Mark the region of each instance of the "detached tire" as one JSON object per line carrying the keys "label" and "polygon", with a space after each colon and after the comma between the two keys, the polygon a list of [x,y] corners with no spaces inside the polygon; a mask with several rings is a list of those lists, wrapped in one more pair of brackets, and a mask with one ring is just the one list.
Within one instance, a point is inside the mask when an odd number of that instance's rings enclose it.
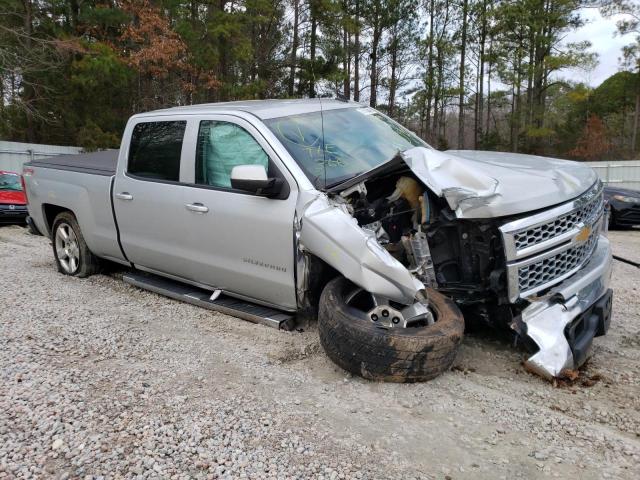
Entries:
{"label": "detached tire", "polygon": [[52,242],[55,261],[59,272],[71,276],[76,276],[82,278],[98,273],[99,269],[99,260],[89,249],[83,237],[82,233],[75,217],[71,212],[67,211],[59,214],[55,217],[52,228]]}
{"label": "detached tire", "polygon": [[329,358],[344,370],[371,380],[402,383],[422,382],[429,380],[450,369],[456,356],[464,331],[464,322],[462,314],[454,302],[432,289],[427,289],[428,301],[436,320],[434,324],[410,328],[384,328],[354,314],[353,308],[346,304],[345,296],[353,285],[342,276],[328,283],[321,295],[318,318],[318,323],[321,343]]}

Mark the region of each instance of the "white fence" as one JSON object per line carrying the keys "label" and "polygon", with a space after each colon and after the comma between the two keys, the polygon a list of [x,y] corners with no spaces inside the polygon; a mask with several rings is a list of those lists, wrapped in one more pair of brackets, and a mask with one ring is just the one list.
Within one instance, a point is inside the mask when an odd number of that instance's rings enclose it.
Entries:
{"label": "white fence", "polygon": [[66,154],[76,154],[82,151],[81,147],[63,146],[59,146],[2,141],[0,141],[0,170],[14,171],[12,172],[22,172],[22,164],[33,159],[42,158]]}
{"label": "white fence", "polygon": [[609,185],[623,188],[627,188],[635,190],[640,190],[640,160],[631,160],[629,161],[612,161],[590,162],[585,162],[593,168],[598,174],[604,183]]}

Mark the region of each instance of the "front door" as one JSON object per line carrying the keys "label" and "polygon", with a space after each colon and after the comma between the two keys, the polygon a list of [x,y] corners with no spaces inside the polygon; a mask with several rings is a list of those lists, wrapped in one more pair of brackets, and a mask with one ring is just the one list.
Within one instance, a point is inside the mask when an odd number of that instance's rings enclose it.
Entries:
{"label": "front door", "polygon": [[[298,187],[292,177],[254,127],[244,120],[234,116],[218,115],[198,119],[191,132],[197,145],[192,160],[193,182],[185,192],[185,203],[199,208],[188,210],[185,219],[190,248],[186,253],[193,280],[222,289],[227,292],[288,309],[296,309],[293,226]],[[283,179],[286,187],[280,198],[265,198],[231,188],[230,175],[234,165],[264,165],[270,177],[276,176]]]}

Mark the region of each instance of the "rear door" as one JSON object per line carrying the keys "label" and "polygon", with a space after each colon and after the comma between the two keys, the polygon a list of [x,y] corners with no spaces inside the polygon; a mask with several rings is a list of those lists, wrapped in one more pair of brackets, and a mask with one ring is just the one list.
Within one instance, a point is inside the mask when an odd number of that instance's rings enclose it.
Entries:
{"label": "rear door", "polygon": [[190,278],[189,268],[184,259],[188,257],[189,235],[186,230],[185,192],[188,188],[181,182],[183,154],[188,148],[184,140],[187,127],[187,118],[172,118],[171,120],[143,118],[129,126],[124,138],[131,138],[127,149],[122,150],[113,191],[113,201],[122,247],[129,261],[140,267],[183,278]]}
{"label": "rear door", "polygon": [[[271,305],[294,310],[296,306],[293,226],[298,189],[294,179],[256,127],[243,119],[232,115],[211,115],[195,117],[188,131],[188,142],[197,146],[184,163],[191,175],[191,184],[185,192],[185,204],[202,206],[202,211],[187,210],[185,225],[190,247],[186,253],[192,277],[197,282],[218,287],[227,292]],[[269,177],[278,177],[284,180],[285,187],[280,198],[265,198],[231,188],[229,176],[234,165],[261,165],[267,168]]]}

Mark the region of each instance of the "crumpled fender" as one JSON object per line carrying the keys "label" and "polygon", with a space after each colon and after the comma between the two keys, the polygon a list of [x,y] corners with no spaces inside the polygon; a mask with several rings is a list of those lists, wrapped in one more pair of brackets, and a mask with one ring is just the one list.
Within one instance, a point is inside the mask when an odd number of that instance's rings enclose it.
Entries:
{"label": "crumpled fender", "polygon": [[340,208],[331,204],[326,195],[320,195],[307,204],[301,217],[300,240],[302,247],[329,264],[347,278],[367,291],[407,305],[413,303],[417,292],[425,286],[411,274],[402,264],[390,255],[377,241],[374,233],[361,229],[354,218]]}

